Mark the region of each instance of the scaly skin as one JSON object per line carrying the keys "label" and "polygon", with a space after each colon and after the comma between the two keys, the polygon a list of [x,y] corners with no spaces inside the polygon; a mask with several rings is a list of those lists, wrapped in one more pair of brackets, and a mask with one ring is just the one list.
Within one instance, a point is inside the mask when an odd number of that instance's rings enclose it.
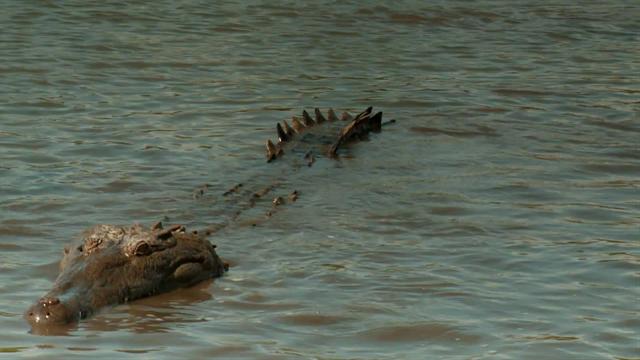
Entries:
{"label": "scaly skin", "polygon": [[65,248],[65,255],[60,264],[60,273],[51,290],[28,309],[24,316],[34,329],[72,323],[89,316],[105,306],[118,304],[182,287],[187,287],[209,278],[222,276],[226,268],[209,241],[194,233],[186,233],[183,226],[175,226],[163,230],[160,223],[149,229],[136,225],[127,228],[109,225],[99,225],[86,232],[82,243]]}
{"label": "scaly skin", "polygon": [[[302,121],[295,116],[292,120],[292,127],[285,120],[282,124],[278,123],[276,127],[278,140],[275,144],[269,139],[266,143],[266,154],[268,162],[274,161],[293,149],[304,154],[306,162],[310,167],[313,162],[313,156],[320,154],[333,158],[337,158],[339,148],[350,142],[360,140],[365,137],[371,132],[380,132],[382,125],[382,111],[372,115],[372,106],[354,117],[344,112],[339,120],[332,109],[329,109],[326,119],[319,109],[315,108],[315,121],[304,109],[302,115]],[[322,138],[315,138],[305,141],[306,137],[317,129],[325,130],[325,128],[334,128],[335,132],[327,134]],[[331,125],[341,121],[349,121],[348,125],[344,126],[338,123],[339,128]],[[315,150],[304,151],[300,148],[314,148]],[[318,150],[319,147],[325,148]]]}

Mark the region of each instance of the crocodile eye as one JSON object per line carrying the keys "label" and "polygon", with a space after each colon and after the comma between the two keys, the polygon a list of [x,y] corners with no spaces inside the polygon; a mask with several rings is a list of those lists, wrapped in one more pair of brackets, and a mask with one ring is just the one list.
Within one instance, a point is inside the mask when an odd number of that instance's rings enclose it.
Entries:
{"label": "crocodile eye", "polygon": [[144,256],[148,255],[152,253],[152,250],[148,243],[144,242],[139,242],[135,247],[134,254],[137,256]]}

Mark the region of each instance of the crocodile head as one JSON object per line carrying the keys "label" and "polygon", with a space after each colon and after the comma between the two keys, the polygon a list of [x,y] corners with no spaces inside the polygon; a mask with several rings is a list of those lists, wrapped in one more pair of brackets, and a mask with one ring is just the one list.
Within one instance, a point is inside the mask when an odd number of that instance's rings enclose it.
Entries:
{"label": "crocodile head", "polygon": [[159,223],[150,228],[144,228],[139,225],[124,227],[109,225],[99,225],[87,230],[81,242],[65,247],[63,259],[60,264],[60,273],[51,289],[25,312],[25,317],[34,330],[49,327],[73,323],[94,313],[102,307],[121,303],[182,287],[187,287],[209,278],[221,276],[225,270],[225,266],[208,240],[195,233],[186,233],[184,227],[178,225],[163,229]]}

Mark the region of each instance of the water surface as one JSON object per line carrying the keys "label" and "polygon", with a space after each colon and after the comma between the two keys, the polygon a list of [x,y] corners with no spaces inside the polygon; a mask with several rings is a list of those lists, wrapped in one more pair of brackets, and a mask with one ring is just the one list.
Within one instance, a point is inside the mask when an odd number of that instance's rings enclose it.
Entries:
{"label": "water surface", "polygon": [[[632,359],[640,354],[640,248],[640,115],[640,7],[632,1],[582,3],[562,2],[387,2],[321,1],[305,5],[291,1],[232,1],[217,5],[195,1],[145,3],[6,1],[1,12],[0,63],[0,351],[11,357],[110,359],[142,356],[154,359],[220,357],[263,359],[315,358],[326,359]],[[370,104],[399,121],[368,141],[349,148],[339,162],[320,159],[311,168],[289,173],[284,186],[300,190],[300,199],[257,226],[234,222],[210,238],[233,266],[226,277],[188,289],[112,308],[72,329],[66,336],[43,337],[30,334],[21,313],[52,286],[63,246],[93,224],[169,221],[197,228],[226,221],[221,193],[238,182],[267,183],[286,170],[264,162],[263,141],[275,137],[275,123],[314,106],[356,112]],[[206,195],[195,200],[192,193],[208,184]]]}

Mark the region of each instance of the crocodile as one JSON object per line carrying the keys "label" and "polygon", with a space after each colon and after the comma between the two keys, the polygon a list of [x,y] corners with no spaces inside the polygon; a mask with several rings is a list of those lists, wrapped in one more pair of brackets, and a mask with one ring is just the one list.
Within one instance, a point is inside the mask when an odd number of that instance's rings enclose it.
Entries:
{"label": "crocodile", "polygon": [[159,221],[148,229],[138,224],[126,227],[113,225],[97,225],[86,231],[80,241],[65,247],[60,265],[60,273],[51,289],[24,313],[27,320],[37,331],[47,327],[73,323],[88,317],[104,306],[118,304],[183,287],[191,286],[210,278],[221,276],[228,268],[216,253],[215,248],[205,237],[197,232],[187,232],[184,226],[176,225],[164,228]]}
{"label": "crocodile", "polygon": [[[184,287],[192,286],[204,280],[222,276],[228,269],[228,264],[217,255],[214,245],[206,238],[216,230],[211,227],[198,231],[187,231],[183,225],[164,226],[159,222],[149,227],[136,224],[131,226],[97,225],[85,231],[81,239],[64,248],[59,274],[50,290],[25,311],[24,317],[36,333],[43,333],[42,329],[75,323],[94,314],[103,307],[119,304]],[[354,117],[345,111],[339,118],[331,108],[326,117],[316,107],[314,120],[305,109],[300,117],[293,117],[290,125],[286,120],[276,125],[278,139],[275,143],[271,140],[266,141],[266,158],[269,163],[276,162],[290,154],[295,163],[301,167],[312,166],[318,157],[338,158],[338,151],[347,144],[366,138],[370,132],[379,132],[382,126],[382,111],[373,115],[371,106]],[[236,220],[241,213],[255,206],[257,202],[277,186],[275,182],[257,190],[244,189],[241,182],[223,193],[223,197],[237,196],[234,212],[227,224]],[[265,214],[268,218],[280,205],[297,200],[299,193],[295,189],[285,198],[278,196],[272,200],[273,207]],[[248,191],[248,200],[241,201]]]}

